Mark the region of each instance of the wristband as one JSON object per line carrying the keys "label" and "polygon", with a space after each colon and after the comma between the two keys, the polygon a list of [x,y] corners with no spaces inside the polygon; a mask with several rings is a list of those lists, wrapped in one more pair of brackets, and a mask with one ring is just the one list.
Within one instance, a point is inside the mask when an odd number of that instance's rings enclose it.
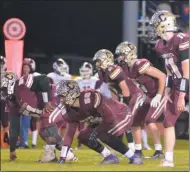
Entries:
{"label": "wristband", "polygon": [[167,76],[166,81],[166,82],[165,86],[169,88],[173,87],[172,86],[172,80],[173,82],[172,76]]}
{"label": "wristband", "polygon": [[48,103],[49,102],[48,99],[48,93],[46,92],[42,92],[42,96],[43,100],[44,103]]}
{"label": "wristband", "polygon": [[131,97],[130,96],[128,97],[123,97],[123,101],[125,104],[129,104]]}
{"label": "wristband", "polygon": [[186,93],[188,91],[189,85],[189,79],[183,78],[181,78],[180,86],[179,91],[182,92]]}

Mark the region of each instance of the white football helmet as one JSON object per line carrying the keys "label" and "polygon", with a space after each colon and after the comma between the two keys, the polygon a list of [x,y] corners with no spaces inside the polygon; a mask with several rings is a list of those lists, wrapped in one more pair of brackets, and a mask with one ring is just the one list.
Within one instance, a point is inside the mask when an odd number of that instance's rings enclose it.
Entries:
{"label": "white football helmet", "polygon": [[62,59],[60,58],[56,60],[53,64],[53,68],[55,72],[61,75],[64,75],[65,73],[69,73],[69,68],[68,64]]}
{"label": "white football helmet", "polygon": [[87,62],[86,63],[85,61],[79,70],[80,76],[84,79],[88,79],[92,76],[93,72],[93,68],[91,64]]}

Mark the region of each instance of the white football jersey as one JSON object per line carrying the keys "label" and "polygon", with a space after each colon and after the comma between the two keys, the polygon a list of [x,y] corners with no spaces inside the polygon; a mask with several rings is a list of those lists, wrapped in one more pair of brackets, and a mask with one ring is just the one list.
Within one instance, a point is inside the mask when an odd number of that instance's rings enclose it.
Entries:
{"label": "white football jersey", "polygon": [[78,84],[80,88],[81,91],[84,91],[86,89],[90,89],[88,88],[95,89],[97,82],[99,79],[95,77],[92,77],[88,79],[83,79],[82,77],[78,77],[76,78],[75,79],[75,80]]}
{"label": "white football jersey", "polygon": [[47,75],[47,76],[52,79],[54,84],[56,84],[60,82],[62,80],[71,80],[72,78],[73,77],[69,74],[65,73],[64,76],[60,75],[56,74],[58,73],[52,72]]}
{"label": "white football jersey", "polygon": [[33,76],[37,76],[42,75],[40,73],[36,72],[35,73],[34,71]]}

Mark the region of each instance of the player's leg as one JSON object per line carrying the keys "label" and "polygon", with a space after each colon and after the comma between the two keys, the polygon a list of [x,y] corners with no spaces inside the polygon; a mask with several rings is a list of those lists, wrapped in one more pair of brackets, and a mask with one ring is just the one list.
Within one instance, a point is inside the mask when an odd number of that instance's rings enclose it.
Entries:
{"label": "player's leg", "polygon": [[173,101],[172,103],[168,101],[166,106],[165,117],[163,122],[164,128],[164,140],[165,154],[165,158],[161,163],[162,166],[171,167],[175,166],[174,165],[173,161],[174,148],[176,140],[175,133],[175,129],[174,127],[177,120],[180,115],[180,113],[177,108],[177,104],[178,98],[179,93],[176,91],[172,91],[171,100]]}
{"label": "player's leg", "polygon": [[160,136],[160,132],[156,124],[156,120],[161,116],[164,110],[165,102],[165,98],[162,98],[160,103],[157,108],[150,107],[147,115],[145,121],[151,133],[153,140],[155,149],[155,153],[152,155],[152,159],[157,159],[165,157],[163,155],[161,141]]}
{"label": "player's leg", "polygon": [[30,123],[31,117],[27,116],[23,114],[21,116],[21,126],[20,133],[21,139],[21,143],[20,147],[23,148],[29,148],[28,143],[28,132],[30,127]]}
{"label": "player's leg", "polygon": [[129,130],[126,132],[125,133],[126,139],[127,137],[128,146],[131,150],[135,151],[135,147],[133,137],[132,132],[133,131]]}
{"label": "player's leg", "polygon": [[142,157],[143,155],[142,151],[141,136],[141,127],[139,126],[135,126],[137,127],[133,126],[132,128],[132,132],[134,137],[135,143],[135,153],[138,157]]}
{"label": "player's leg", "polygon": [[148,138],[147,133],[144,127],[145,126],[141,126],[141,132],[142,138],[143,146],[145,150],[151,150],[151,149],[148,143]]}
{"label": "player's leg", "polygon": [[108,134],[104,134],[103,133],[99,134],[99,136],[100,140],[116,151],[120,153],[129,159],[131,161],[128,163],[133,164],[142,164],[142,159],[137,157],[131,149],[130,150],[126,144],[125,146],[125,143],[117,136],[112,135]]}
{"label": "player's leg", "polygon": [[0,115],[1,119],[0,119],[3,129],[4,136],[3,137],[3,141],[8,144],[9,144],[9,138],[8,129],[9,131],[8,122],[8,113],[6,111],[6,101],[2,100],[0,100]]}
{"label": "player's leg", "polygon": [[15,160],[16,158],[16,143],[19,135],[20,127],[20,115],[13,114],[15,115],[9,115],[10,123],[9,133],[10,137],[10,160]]}
{"label": "player's leg", "polygon": [[30,128],[32,132],[32,148],[36,148],[37,142],[38,131],[37,128],[37,119],[33,117],[32,117],[30,121]]}
{"label": "player's leg", "polygon": [[[85,123],[81,123],[78,125],[78,129],[79,133],[84,129],[85,125]],[[78,142],[77,149],[81,149],[82,145],[82,144],[78,138]]]}
{"label": "player's leg", "polygon": [[110,150],[105,147],[102,143],[98,141],[96,136],[91,134],[93,133],[93,128],[89,127],[87,127],[87,128],[83,130],[79,133],[78,138],[82,144],[83,144],[91,149],[95,151],[101,155],[102,155],[104,159],[101,163],[104,164],[114,164],[119,163],[119,161],[117,157],[112,154]]}

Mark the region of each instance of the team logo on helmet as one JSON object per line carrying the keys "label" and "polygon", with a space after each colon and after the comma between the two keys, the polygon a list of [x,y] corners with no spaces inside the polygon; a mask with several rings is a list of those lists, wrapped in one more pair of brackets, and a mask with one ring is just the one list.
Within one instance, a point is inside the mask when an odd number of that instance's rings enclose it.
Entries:
{"label": "team logo on helmet", "polygon": [[131,66],[133,62],[137,57],[137,50],[135,45],[129,42],[126,41],[121,43],[116,47],[115,54],[116,61],[120,64],[126,63],[130,66]]}
{"label": "team logo on helmet", "polygon": [[6,93],[4,94],[8,95],[12,95],[14,92],[14,88],[15,84],[18,79],[17,75],[15,73],[11,72],[5,72],[3,77],[1,79],[1,89],[7,90],[6,91]]}
{"label": "team logo on helmet", "polygon": [[111,51],[110,51],[106,49],[102,49],[98,51],[97,51],[94,56],[93,61],[95,64],[96,62],[96,67],[104,70],[108,68],[110,66],[114,64],[114,57]]}
{"label": "team logo on helmet", "polygon": [[76,81],[72,80],[63,80],[59,82],[56,86],[56,96],[58,96],[64,98],[64,103],[68,105],[72,105],[75,101],[76,99],[80,94],[80,89]]}
{"label": "team logo on helmet", "polygon": [[153,40],[159,37],[161,37],[162,38],[164,33],[169,32],[176,32],[178,29],[176,25],[176,17],[171,12],[163,10],[164,11],[159,11],[154,14],[151,19],[149,25],[148,33],[150,38]]}

